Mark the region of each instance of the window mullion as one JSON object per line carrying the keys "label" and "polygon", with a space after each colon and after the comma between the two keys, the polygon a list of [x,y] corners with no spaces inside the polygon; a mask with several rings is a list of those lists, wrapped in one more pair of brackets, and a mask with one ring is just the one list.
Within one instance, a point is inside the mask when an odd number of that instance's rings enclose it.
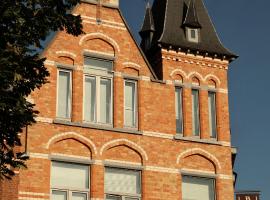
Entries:
{"label": "window mullion", "polygon": [[100,122],[100,77],[98,76],[96,76],[96,122]]}

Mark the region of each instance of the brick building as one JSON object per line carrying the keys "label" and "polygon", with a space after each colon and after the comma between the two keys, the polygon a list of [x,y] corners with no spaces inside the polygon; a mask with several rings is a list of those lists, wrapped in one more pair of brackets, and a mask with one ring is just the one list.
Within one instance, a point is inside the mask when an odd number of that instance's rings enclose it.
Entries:
{"label": "brick building", "polygon": [[84,0],[74,8],[73,13],[82,15],[85,34],[75,38],[63,32],[58,32],[43,53],[47,60],[45,64],[50,73],[49,83],[33,93],[29,99],[34,102],[40,113],[36,124],[30,127],[22,136],[22,142],[27,144],[26,149],[30,157],[27,170],[21,170],[11,182],[0,185],[0,200],[90,200],[119,200],[136,200],[140,199],[151,200],[234,200],[234,193],[232,164],[233,160],[230,134],[227,75],[229,63],[237,57],[222,45],[204,6],[202,0],[155,0],[152,7],[148,4],[142,28],[140,32],[142,38],[141,49],[136,43],[118,7],[118,0],[105,0],[98,3],[94,0]]}

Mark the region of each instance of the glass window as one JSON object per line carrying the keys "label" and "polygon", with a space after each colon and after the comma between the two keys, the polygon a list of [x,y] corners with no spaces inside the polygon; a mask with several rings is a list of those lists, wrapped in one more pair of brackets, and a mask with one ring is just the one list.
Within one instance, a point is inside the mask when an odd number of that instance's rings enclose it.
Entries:
{"label": "glass window", "polygon": [[58,73],[58,85],[57,110],[57,117],[62,118],[71,118],[71,77],[71,72],[66,70],[59,70]]}
{"label": "glass window", "polygon": [[127,81],[126,79],[125,84],[125,100],[124,98],[125,106],[125,114],[124,112],[125,120],[125,126],[128,127],[136,127],[137,125],[137,83],[134,81]]}
{"label": "glass window", "polygon": [[176,132],[179,133],[183,133],[183,115],[182,104],[183,106],[182,97],[182,88],[178,87],[175,90],[175,102],[176,118]]}
{"label": "glass window", "polygon": [[183,176],[182,179],[182,199],[185,200],[215,200],[215,180],[213,179],[208,178],[204,178],[188,176]]}
{"label": "glass window", "polygon": [[130,200],[137,199],[139,200],[141,195],[141,175],[140,171],[112,168],[106,168],[105,173],[105,184],[106,200],[116,200],[121,199]]}
{"label": "glass window", "polygon": [[62,162],[53,161],[52,163],[51,172],[51,181],[52,199],[55,200],[87,200],[88,198],[88,194],[90,185],[89,172],[89,166],[87,165],[78,164]]}
{"label": "glass window", "polygon": [[192,91],[192,123],[193,135],[196,136],[200,136],[200,122],[199,105],[199,91],[194,89]]}
{"label": "glass window", "polygon": [[208,95],[208,100],[209,116],[209,122],[210,136],[211,138],[215,138],[217,137],[217,133],[216,116],[216,94],[213,92],[209,92]]}
{"label": "glass window", "polygon": [[[110,61],[101,60],[88,57],[85,57],[85,64],[84,69],[85,73],[84,83],[85,81],[84,88],[84,110],[83,115],[84,121],[88,122],[106,124],[112,124],[112,74],[107,73],[112,69],[112,62]],[[89,69],[88,67],[92,67]]]}
{"label": "glass window", "polygon": [[188,40],[190,42],[198,43],[199,41],[199,29],[190,28],[186,28],[187,41]]}

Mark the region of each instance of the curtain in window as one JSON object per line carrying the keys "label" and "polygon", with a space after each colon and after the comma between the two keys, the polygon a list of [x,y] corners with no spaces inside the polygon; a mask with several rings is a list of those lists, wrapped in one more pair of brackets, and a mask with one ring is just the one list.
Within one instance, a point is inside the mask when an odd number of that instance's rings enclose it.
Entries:
{"label": "curtain in window", "polygon": [[201,178],[188,176],[183,176],[182,181],[182,199],[185,200],[214,200],[215,198],[215,192],[214,179]]}
{"label": "curtain in window", "polygon": [[54,162],[52,163],[51,176],[51,184],[53,188],[71,188],[84,189],[88,189],[89,187],[89,166],[85,165],[76,164],[60,162]]}
{"label": "curtain in window", "polygon": [[86,121],[95,122],[96,118],[96,82],[96,78],[94,77],[85,77],[85,89],[84,96],[85,94],[84,105],[84,120]]}
{"label": "curtain in window", "polygon": [[126,170],[111,168],[106,168],[105,175],[105,189],[106,193],[111,193],[115,194],[115,193],[136,195],[141,193],[141,187],[140,172],[138,171],[130,170]]}
{"label": "curtain in window", "polygon": [[58,112],[57,116],[61,118],[70,118],[71,99],[71,95],[70,80],[70,72],[63,71],[59,71],[58,90]]}
{"label": "curtain in window", "polygon": [[175,110],[176,114],[176,132],[179,133],[183,133],[183,120],[182,103],[182,88],[176,88],[175,93],[175,106],[176,112]]}
{"label": "curtain in window", "polygon": [[210,137],[215,138],[217,137],[217,133],[216,120],[216,94],[213,92],[209,92],[208,95],[208,100],[209,116],[209,125],[210,133]]}
{"label": "curtain in window", "polygon": [[125,84],[125,126],[131,127],[135,127],[136,125],[136,84],[137,83],[133,82],[126,81]]}
{"label": "curtain in window", "polygon": [[199,136],[200,134],[200,127],[199,110],[199,91],[197,90],[192,90],[192,119],[193,135],[195,136]]}
{"label": "curtain in window", "polygon": [[111,80],[109,79],[101,79],[100,82],[100,122],[103,123],[111,123]]}

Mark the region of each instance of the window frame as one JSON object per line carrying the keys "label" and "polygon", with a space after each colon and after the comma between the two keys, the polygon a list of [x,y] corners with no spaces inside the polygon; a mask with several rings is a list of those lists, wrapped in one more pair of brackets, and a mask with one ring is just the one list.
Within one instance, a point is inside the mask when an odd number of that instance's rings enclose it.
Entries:
{"label": "window frame", "polygon": [[[114,122],[113,121],[113,117],[114,109],[113,111],[114,105],[114,97],[113,99],[114,93],[114,82],[113,73],[114,71],[100,69],[89,65],[84,65],[84,67],[89,67],[86,69],[84,69],[83,74],[83,105],[82,118],[84,123],[86,123],[96,125],[108,126],[112,127]],[[110,109],[110,118],[109,123],[104,123],[100,122],[100,84],[102,79],[106,79],[110,80],[111,86],[110,90],[111,94],[110,101],[111,102]],[[85,119],[85,109],[86,99],[85,101],[86,93],[86,88],[85,83],[86,77],[95,77],[95,87],[96,85],[95,92],[96,97],[95,102],[95,120],[93,121],[89,121]],[[112,70],[114,66],[113,64],[114,64],[113,60],[108,59],[98,58],[91,56],[84,56],[84,60],[86,58],[90,58],[95,60],[99,60],[107,62],[111,62],[112,66]]]}
{"label": "window frame", "polygon": [[[90,164],[80,163],[69,161],[55,160],[51,160],[50,169],[50,199],[52,199],[53,191],[65,192],[67,195],[67,199],[65,200],[69,200],[72,199],[72,194],[75,193],[86,194],[87,199],[85,200],[90,200],[91,195],[91,166]],[[70,164],[87,166],[88,172],[88,188],[85,188],[85,189],[73,187],[69,188],[61,187],[60,186],[52,187],[52,176],[53,162]]]}
{"label": "window frame", "polygon": [[[200,32],[201,31],[197,28],[194,28],[186,27],[186,33],[187,39],[189,42],[198,43],[199,43],[200,37],[199,38]],[[192,37],[192,33],[190,32],[195,31],[195,38]]]}
{"label": "window frame", "polygon": [[175,116],[177,116],[176,103],[179,103],[177,102],[176,101],[176,93],[177,89],[180,89],[181,93],[180,91],[181,103],[181,113],[180,113],[182,121],[181,123],[182,127],[181,130],[182,128],[182,132],[178,132],[177,129],[177,118],[176,121],[176,134],[183,135],[184,133],[184,111],[183,96],[183,87],[181,86],[175,86]]}
{"label": "window frame", "polygon": [[[138,169],[134,169],[114,166],[105,166],[104,171],[104,200],[106,200],[107,196],[108,195],[118,197],[122,200],[125,200],[125,198],[132,198],[140,200],[142,199],[142,170]],[[118,170],[127,171],[134,171],[139,173],[140,185],[140,194],[133,194],[121,193],[107,192],[105,188],[105,180],[106,168],[114,169]]]}
{"label": "window frame", "polygon": [[[192,111],[191,109],[192,115],[192,135],[193,137],[197,137],[200,138],[201,136],[201,124],[200,120],[201,116],[200,101],[200,92],[199,88],[194,87],[194,88],[191,89],[191,99],[192,103],[191,101]],[[198,119],[198,128],[199,132],[198,135],[196,135],[195,130],[196,129],[195,126],[195,122],[194,113],[193,108],[194,110],[193,99],[193,91],[197,91],[198,95],[197,110],[198,108],[198,116],[195,117]]]}
{"label": "window frame", "polygon": [[[218,136],[217,120],[217,102],[216,100],[217,96],[215,91],[210,91],[212,90],[208,91],[208,112],[209,128],[209,134],[211,139],[217,140]],[[209,96],[210,94],[214,94],[214,101],[215,117],[214,115],[215,121],[215,134],[214,138],[212,134],[213,132],[212,128],[213,127],[212,122],[210,119],[210,117],[212,114],[211,110],[209,110],[213,107],[211,106],[210,108]],[[213,119],[213,116],[212,117]],[[212,127],[211,126],[212,124]]]}
{"label": "window frame", "polygon": [[[128,79],[124,79],[124,99],[123,103],[124,111],[124,119],[123,123],[125,128],[132,129],[138,129],[138,81],[136,80]],[[126,82],[134,83],[135,85],[135,92],[134,97],[135,95],[134,108],[134,114],[135,126],[129,126],[125,124],[126,114],[126,105],[125,107],[126,100],[125,96],[126,92],[125,90]]]}
{"label": "window frame", "polygon": [[[73,96],[73,71],[71,69],[67,69],[59,67],[58,69],[57,67],[57,92],[56,96],[57,94],[56,101],[56,117],[57,119],[61,119],[71,121],[72,116],[72,112]],[[59,78],[60,71],[69,73],[70,79],[70,84],[69,82],[70,87],[69,102],[70,100],[68,107],[69,105],[69,116],[67,117],[59,117],[59,86],[60,85],[59,82],[60,79]]]}

